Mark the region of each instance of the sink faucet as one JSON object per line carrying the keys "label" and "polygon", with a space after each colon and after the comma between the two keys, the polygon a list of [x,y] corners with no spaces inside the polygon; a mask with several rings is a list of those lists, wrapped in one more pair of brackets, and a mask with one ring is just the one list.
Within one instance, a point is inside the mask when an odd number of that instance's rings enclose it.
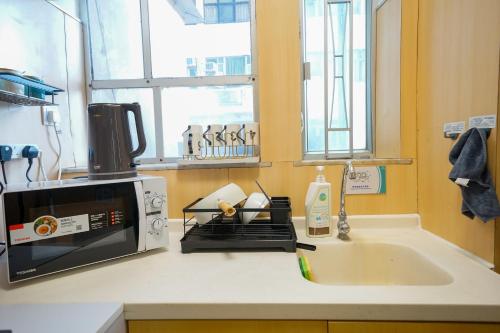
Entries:
{"label": "sink faucet", "polygon": [[345,209],[345,197],[347,178],[352,179],[356,179],[356,173],[351,161],[347,161],[344,166],[343,172],[341,189],[340,198],[340,210],[338,216],[339,217],[337,225],[338,231],[338,238],[342,240],[349,240],[348,234],[350,231],[350,227],[347,221],[347,215]]}

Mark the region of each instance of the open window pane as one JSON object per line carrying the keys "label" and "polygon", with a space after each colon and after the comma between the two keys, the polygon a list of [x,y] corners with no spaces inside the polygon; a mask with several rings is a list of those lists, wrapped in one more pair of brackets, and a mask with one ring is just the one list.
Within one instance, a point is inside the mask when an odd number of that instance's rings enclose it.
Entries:
{"label": "open window pane", "polygon": [[[367,92],[369,85],[367,81],[367,41],[366,34],[368,17],[367,16],[367,0],[353,0],[352,5],[353,14],[352,21],[352,50],[350,44],[349,4],[340,2],[329,3],[325,0],[303,0],[303,35],[304,61],[310,63],[311,79],[304,81],[305,149],[305,154],[329,154],[339,152],[344,156],[349,150],[348,131],[327,134],[324,127],[349,129],[352,125],[353,133],[353,152],[369,150],[370,116],[370,109],[368,105]],[[353,94],[352,105],[353,119],[350,121],[350,93],[351,89]],[[325,152],[325,135],[329,144],[329,152]],[[327,57],[328,73],[325,73],[325,57]],[[328,91],[325,97],[325,79],[328,83]],[[327,48],[325,48],[325,28],[327,33]],[[352,58],[352,79],[350,75],[351,56]],[[325,6],[328,19],[325,23]]]}
{"label": "open window pane", "polygon": [[[179,0],[175,1],[157,0],[149,0],[149,7],[153,77],[185,77],[235,75],[248,75],[252,73],[251,62],[247,64],[246,59],[251,57],[251,46],[250,9],[247,1],[225,3],[215,1],[199,0]],[[236,59],[245,62],[245,66],[233,66]],[[211,61],[215,58],[216,62]]]}
{"label": "open window pane", "polygon": [[233,123],[241,124],[253,120],[253,87],[250,85],[232,86],[194,87],[195,88],[183,87],[165,88],[162,92],[163,109],[166,114],[164,118],[165,152],[165,157],[177,157],[182,156],[182,132],[187,129],[187,125],[202,125],[205,127],[211,124],[219,124],[223,125]]}
{"label": "open window pane", "polygon": [[310,70],[311,76],[310,80],[305,81],[305,108],[306,128],[305,130],[306,140],[305,152],[324,153],[325,147],[325,124],[324,81],[324,35],[324,22],[323,18],[324,12],[324,8],[323,1],[315,0],[304,0],[304,18],[303,22],[304,38],[303,42],[304,52],[304,61],[310,63]]}
{"label": "open window pane", "polygon": [[[154,115],[153,94],[152,89],[146,88],[141,89],[101,89],[92,91],[92,99],[93,103],[132,103],[137,102],[140,104],[143,123],[146,140],[146,150],[141,157],[144,158],[156,157],[156,150],[155,127]],[[135,126],[135,120],[131,112],[129,113],[130,129],[134,148],[138,146],[137,132]]]}
{"label": "open window pane", "polygon": [[88,14],[90,34],[92,69],[93,80],[126,79],[144,78],[140,7],[139,0],[88,0]]}

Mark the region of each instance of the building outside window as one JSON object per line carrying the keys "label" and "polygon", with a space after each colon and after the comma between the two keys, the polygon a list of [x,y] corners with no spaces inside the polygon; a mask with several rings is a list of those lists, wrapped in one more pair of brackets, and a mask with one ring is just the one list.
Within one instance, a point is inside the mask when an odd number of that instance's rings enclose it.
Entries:
{"label": "building outside window", "polygon": [[90,83],[88,102],[102,102],[119,103],[140,102],[147,141],[147,149],[140,159],[142,163],[174,160],[182,155],[182,132],[191,124],[207,125],[212,124],[244,123],[255,119],[254,101],[255,73],[254,39],[252,26],[255,22],[254,1],[250,0],[86,0],[87,51],[90,64],[88,79]]}
{"label": "building outside window", "polygon": [[210,24],[232,23],[239,22],[246,22],[250,20],[249,1],[247,0],[204,0],[204,11],[205,23]]}

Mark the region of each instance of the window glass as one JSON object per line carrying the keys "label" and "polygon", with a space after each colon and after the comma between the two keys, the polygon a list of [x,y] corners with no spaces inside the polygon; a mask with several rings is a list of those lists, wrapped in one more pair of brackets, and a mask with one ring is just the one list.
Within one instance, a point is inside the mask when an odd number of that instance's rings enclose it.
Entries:
{"label": "window glass", "polygon": [[[327,6],[328,16],[327,29],[328,49],[326,53],[328,58],[328,92],[325,100],[325,57],[324,34],[325,28],[323,0],[304,0],[303,25],[303,44],[305,61],[310,63],[311,79],[305,81],[305,153],[325,153],[325,125],[330,128],[341,129],[347,129],[343,131],[329,132],[328,137],[329,153],[344,153],[349,151],[349,95],[352,88],[353,100],[353,117],[352,121],[353,133],[353,151],[368,150],[367,134],[368,130],[367,105],[366,91],[368,86],[366,82],[367,78],[366,17],[366,0],[353,0],[353,23],[352,50],[350,49],[349,14],[349,6],[345,3],[332,3]],[[350,58],[352,54],[352,83],[349,79]],[[325,102],[328,109],[328,115],[325,120]]]}
{"label": "window glass", "polygon": [[[249,0],[147,0],[148,13],[140,0],[88,0],[89,33],[92,46],[89,51],[92,62],[93,80],[107,80],[99,82],[99,89],[93,89],[91,98],[93,103],[130,103],[137,102],[141,105],[143,122],[147,141],[147,148],[142,158],[166,157],[177,158],[182,155],[182,133],[189,124],[224,124],[249,122],[254,120],[253,84],[247,84],[248,77],[229,77],[253,75],[252,64],[251,9]],[[145,83],[142,43],[142,34],[149,32],[150,56],[153,78],[170,78],[170,80],[158,80],[162,90],[161,103],[155,104],[150,82]],[[159,125],[155,119],[155,106],[161,109],[163,138],[156,137],[155,128]],[[137,136],[134,118],[130,116],[133,145],[137,147]],[[213,86],[210,79],[193,80],[189,78],[219,76],[219,86]],[[164,154],[156,154],[157,140],[163,140]],[[123,85],[123,78],[138,88],[114,88]],[[149,13],[149,28],[140,18]]]}
{"label": "window glass", "polygon": [[[251,66],[243,66],[237,67],[225,65],[228,57],[251,57],[251,49],[250,9],[247,1],[242,2],[230,0],[225,2],[213,0],[180,1],[150,0],[149,6],[153,77],[213,76],[230,75],[250,75],[252,71]],[[192,64],[187,64],[187,59],[192,59]],[[212,58],[222,59],[213,62]],[[231,69],[228,73],[227,68]]]}
{"label": "window glass", "polygon": [[370,112],[366,94],[369,87],[367,84],[367,56],[366,23],[367,21],[366,0],[354,0],[353,27],[353,82],[352,86],[353,92],[353,124],[354,128],[353,145],[355,150],[365,150],[368,146],[367,138],[368,126],[368,121],[367,117]]}
{"label": "window glass", "polygon": [[250,13],[249,6],[248,2],[245,2],[241,3],[237,3],[235,6],[235,21],[238,22],[244,22],[249,21],[250,18],[249,13]]}
{"label": "window glass", "polygon": [[167,113],[164,122],[165,148],[165,157],[175,157],[182,156],[182,132],[187,129],[188,125],[194,124],[206,126],[212,124],[219,124],[223,125],[233,123],[242,123],[253,120],[253,87],[250,85],[242,85],[236,86],[233,85],[229,86],[199,87],[192,88],[186,87],[165,88],[162,92],[163,110]]}
{"label": "window glass", "polygon": [[306,117],[305,142],[305,151],[312,153],[324,152],[325,146],[325,133],[324,129],[325,123],[324,84],[324,19],[323,21],[324,10],[323,1],[317,0],[305,0],[303,25],[304,35],[303,45],[304,49],[304,60],[310,63],[311,71],[311,79],[305,81],[305,113]]}
{"label": "window glass", "polygon": [[218,7],[216,6],[211,6],[205,5],[204,10],[204,19],[205,23],[210,24],[218,23]]}
{"label": "window glass", "polygon": [[234,6],[230,4],[230,5],[219,4],[219,23],[228,23],[235,22],[234,11]]}
{"label": "window glass", "polygon": [[[141,89],[101,89],[92,91],[92,99],[93,103],[132,103],[137,102],[140,104],[143,123],[146,140],[146,150],[141,158],[156,157],[155,125],[154,116],[153,93],[151,88],[143,88]],[[133,114],[129,112],[130,130],[134,148],[138,146],[137,133],[135,126],[135,120]]]}
{"label": "window glass", "polygon": [[142,38],[139,0],[88,0],[88,14],[90,34],[92,68],[93,80],[121,79],[135,79],[144,77],[142,47]]}

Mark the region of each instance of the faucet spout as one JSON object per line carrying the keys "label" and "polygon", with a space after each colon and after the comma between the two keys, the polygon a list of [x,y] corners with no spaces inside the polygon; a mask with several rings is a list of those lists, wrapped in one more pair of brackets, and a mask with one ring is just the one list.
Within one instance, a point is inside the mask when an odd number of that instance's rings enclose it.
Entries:
{"label": "faucet spout", "polygon": [[347,161],[344,167],[342,177],[342,182],[340,196],[340,210],[338,216],[338,221],[337,225],[338,233],[338,238],[342,240],[349,240],[348,234],[350,231],[350,227],[347,221],[347,214],[345,210],[345,197],[347,178],[352,179],[356,179],[356,173],[351,161]]}

